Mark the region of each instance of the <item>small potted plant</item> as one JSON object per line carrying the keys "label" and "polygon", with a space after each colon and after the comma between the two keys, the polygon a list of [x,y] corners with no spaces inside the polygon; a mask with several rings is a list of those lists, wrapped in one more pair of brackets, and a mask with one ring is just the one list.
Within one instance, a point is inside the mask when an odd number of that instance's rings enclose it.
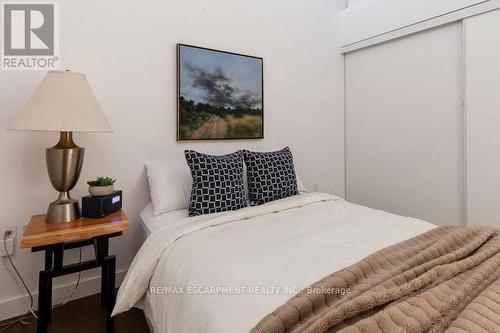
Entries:
{"label": "small potted plant", "polygon": [[107,177],[99,177],[95,180],[89,181],[87,183],[89,186],[89,191],[90,195],[95,196],[104,196],[113,193],[114,189],[114,184],[116,180],[116,179],[111,178]]}

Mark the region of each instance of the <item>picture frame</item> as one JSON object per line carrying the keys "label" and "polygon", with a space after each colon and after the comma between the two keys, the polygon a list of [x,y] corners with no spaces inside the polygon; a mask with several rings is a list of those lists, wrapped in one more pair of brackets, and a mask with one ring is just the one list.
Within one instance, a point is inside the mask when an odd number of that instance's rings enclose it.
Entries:
{"label": "picture frame", "polygon": [[264,85],[263,58],[259,57],[186,44],[178,43],[176,47],[177,63],[177,141],[237,140],[250,139],[264,139]]}

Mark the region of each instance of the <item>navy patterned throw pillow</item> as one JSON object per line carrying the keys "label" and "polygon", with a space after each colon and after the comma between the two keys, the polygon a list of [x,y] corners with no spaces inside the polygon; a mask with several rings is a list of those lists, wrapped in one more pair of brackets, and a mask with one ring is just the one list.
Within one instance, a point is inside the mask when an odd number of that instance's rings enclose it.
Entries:
{"label": "navy patterned throw pillow", "polygon": [[204,154],[186,149],[185,154],[186,160],[190,168],[193,180],[190,202],[188,210],[189,216],[194,216],[240,209],[246,207],[243,170],[243,157],[241,151],[226,155],[220,156],[216,156]]}
{"label": "navy patterned throw pillow", "polygon": [[254,206],[263,204],[272,201],[284,198],[298,194],[297,178],[295,173],[292,154],[289,148],[287,147],[279,151],[273,152],[260,152],[242,151],[247,168],[247,172],[250,201],[250,205]]}

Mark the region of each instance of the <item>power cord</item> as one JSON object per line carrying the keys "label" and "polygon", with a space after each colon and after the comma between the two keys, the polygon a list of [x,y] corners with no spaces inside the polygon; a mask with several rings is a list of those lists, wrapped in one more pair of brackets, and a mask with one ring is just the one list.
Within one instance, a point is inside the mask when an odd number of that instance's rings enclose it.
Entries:
{"label": "power cord", "polygon": [[[25,300],[29,309],[29,313],[26,314],[17,319],[11,321],[5,322],[0,324],[0,327],[4,327],[0,332],[5,332],[9,328],[15,324],[19,322],[24,325],[30,325],[34,323],[38,318],[33,309],[33,297],[30,291],[21,275],[14,264],[11,256],[8,250],[6,245],[7,239],[12,233],[11,231],[6,231],[3,237],[3,241],[4,249],[9,261],[17,276],[22,283],[23,289],[28,293],[29,297],[29,303],[27,300],[23,290],[23,297]],[[15,279],[16,283],[19,287],[18,279]]]}
{"label": "power cord", "polygon": [[[33,309],[33,305],[34,301],[31,293],[25,282],[14,263],[10,254],[8,251],[6,243],[7,239],[12,233],[10,230],[5,232],[3,237],[5,254],[7,254],[8,260],[18,278],[19,279],[15,279],[16,283],[20,288],[18,280],[22,282],[22,288],[28,293],[29,297],[29,303],[23,290],[23,297],[25,300],[29,309],[28,313],[20,317],[10,321],[0,323],[0,333],[5,332],[10,328],[17,323],[20,323],[24,325],[30,325],[36,322],[38,318]],[[79,272],[76,284],[69,295],[65,300],[61,302],[61,298],[55,303],[58,303],[52,307],[55,308],[62,306],[69,302],[74,296],[77,292],[81,279],[82,272]],[[82,263],[82,247],[79,250],[79,262]]]}
{"label": "power cord", "polygon": [[[82,272],[79,272],[78,274],[77,281],[74,288],[72,290],[67,299],[61,302],[62,296],[59,298],[53,308],[56,308],[64,305],[70,301],[74,296],[76,294],[81,280]],[[82,261],[82,248],[80,248],[79,251],[79,263],[83,262]]]}

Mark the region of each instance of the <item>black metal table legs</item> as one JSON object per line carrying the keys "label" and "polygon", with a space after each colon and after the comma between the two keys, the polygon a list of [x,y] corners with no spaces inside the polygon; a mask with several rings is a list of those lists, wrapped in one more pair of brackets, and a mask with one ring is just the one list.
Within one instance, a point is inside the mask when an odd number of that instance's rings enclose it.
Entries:
{"label": "black metal table legs", "polygon": [[114,307],[115,301],[115,279],[116,261],[115,256],[109,256],[104,259],[108,263],[104,266],[106,266],[107,276],[106,281],[107,279],[105,290],[105,294],[107,299],[106,306],[106,315],[107,313],[106,322],[106,333],[114,333],[114,319],[111,315]]}
{"label": "black metal table legs", "polygon": [[[122,233],[118,233],[98,237],[88,240],[65,244],[56,244],[32,249],[33,252],[38,251],[45,251],[45,269],[39,273],[38,319],[37,324],[37,333],[47,333],[47,326],[51,323],[52,307],[52,280],[57,277],[80,272],[90,269],[101,267],[102,272],[101,281],[101,306],[106,306],[106,332],[110,333],[114,332],[114,319],[111,315],[115,302],[115,285],[116,263],[116,257],[108,254],[109,242],[109,238],[120,235]],[[69,249],[76,248],[93,245],[95,253],[96,259],[84,261],[76,264],[63,265],[63,258],[64,250]]]}
{"label": "black metal table legs", "polygon": [[51,317],[51,304],[49,304],[51,297],[49,296],[52,292],[51,286],[52,276],[52,269],[48,269],[50,270],[41,271],[39,275],[39,286],[38,311],[37,332],[45,333],[47,325],[50,323]]}

